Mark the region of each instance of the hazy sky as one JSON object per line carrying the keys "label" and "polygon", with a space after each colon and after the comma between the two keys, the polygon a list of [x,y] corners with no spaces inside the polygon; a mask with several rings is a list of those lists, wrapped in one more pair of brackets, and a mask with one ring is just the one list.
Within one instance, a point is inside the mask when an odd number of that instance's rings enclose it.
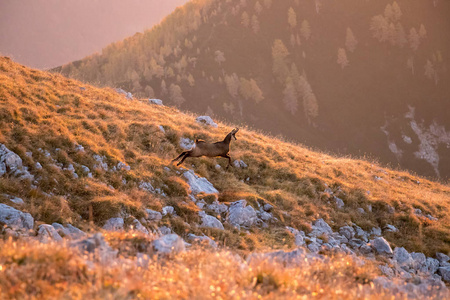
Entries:
{"label": "hazy sky", "polygon": [[159,23],[164,17],[172,12],[176,7],[188,2],[188,0],[52,0],[0,0],[0,54],[11,56],[15,61],[32,67],[44,69],[51,68],[71,61],[80,59],[88,55],[99,51],[110,43],[127,37]]}

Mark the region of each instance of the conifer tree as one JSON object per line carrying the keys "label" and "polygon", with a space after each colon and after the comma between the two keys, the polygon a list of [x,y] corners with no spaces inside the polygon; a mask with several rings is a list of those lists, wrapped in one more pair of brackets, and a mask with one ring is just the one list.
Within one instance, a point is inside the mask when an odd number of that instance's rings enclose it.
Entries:
{"label": "conifer tree", "polygon": [[295,28],[297,24],[297,17],[295,11],[291,6],[288,11],[288,23],[290,26],[290,28]]}
{"label": "conifer tree", "polygon": [[346,53],[345,49],[339,47],[337,57],[337,62],[341,67],[342,69],[346,67],[349,63]]}
{"label": "conifer tree", "polygon": [[303,20],[301,26],[300,32],[301,34],[305,39],[305,40],[309,40],[309,39],[311,35],[311,31],[309,23],[307,20]]}
{"label": "conifer tree", "polygon": [[347,50],[351,52],[353,52],[356,48],[356,44],[357,46],[358,42],[355,37],[351,29],[349,28],[347,28],[346,33],[346,40],[345,45]]}

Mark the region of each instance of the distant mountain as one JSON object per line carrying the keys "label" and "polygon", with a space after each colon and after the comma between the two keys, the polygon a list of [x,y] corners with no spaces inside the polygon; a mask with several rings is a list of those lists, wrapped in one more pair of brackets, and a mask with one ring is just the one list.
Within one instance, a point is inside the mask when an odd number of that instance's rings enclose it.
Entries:
{"label": "distant mountain", "polygon": [[19,1],[11,0],[1,0],[0,5],[0,53],[11,56],[16,60],[29,66],[44,69],[50,68],[76,60],[100,50],[106,45],[119,40],[153,26],[178,6],[187,2],[189,0],[133,0],[129,1],[111,0],[26,0]]}
{"label": "distant mountain", "polygon": [[343,154],[374,157],[385,163],[406,168],[427,176],[448,178],[450,174],[450,121],[447,114],[450,103],[450,75],[448,71],[450,16],[450,1],[398,0],[365,1],[355,0],[338,1],[244,0],[199,0],[190,2],[175,11],[158,26],[106,47],[102,52],[54,70],[66,75],[96,84],[120,87],[140,96],[162,98],[171,104],[197,112],[212,114],[233,122],[243,122],[274,134],[281,134],[289,138],[323,150]]}

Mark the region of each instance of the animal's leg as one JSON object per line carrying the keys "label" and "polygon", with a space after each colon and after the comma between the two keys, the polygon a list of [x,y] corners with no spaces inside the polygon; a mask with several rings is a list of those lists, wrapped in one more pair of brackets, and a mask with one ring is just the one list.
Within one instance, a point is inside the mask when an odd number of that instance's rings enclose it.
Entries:
{"label": "animal's leg", "polygon": [[228,164],[226,168],[227,171],[230,165],[232,166],[231,161],[231,157],[227,154],[228,155],[224,155],[221,157],[228,158]]}
{"label": "animal's leg", "polygon": [[180,158],[188,152],[186,151],[183,152],[176,158],[171,161],[174,162],[178,160]]}
{"label": "animal's leg", "polygon": [[191,153],[187,152],[186,153],[182,159],[177,165],[178,166],[182,164],[186,158],[190,156],[190,154]]}

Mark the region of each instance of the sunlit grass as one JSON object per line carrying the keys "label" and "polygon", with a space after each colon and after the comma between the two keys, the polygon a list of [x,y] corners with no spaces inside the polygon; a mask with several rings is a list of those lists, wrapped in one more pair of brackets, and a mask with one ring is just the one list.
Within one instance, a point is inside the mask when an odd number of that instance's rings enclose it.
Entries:
{"label": "sunlit grass", "polygon": [[[248,128],[242,128],[237,135],[238,140],[232,142],[230,155],[235,159],[242,159],[249,167],[244,169],[216,170],[216,164],[226,167],[226,159],[188,158],[184,165],[205,177],[220,191],[218,198],[222,203],[244,199],[257,209],[258,202],[273,204],[273,215],[277,218],[267,230],[252,229],[251,235],[246,236],[227,227],[224,233],[198,227],[198,209],[189,205],[188,188],[178,170],[170,161],[180,153],[179,137],[220,141],[236,126],[219,122],[219,128],[206,127],[195,122],[195,116],[170,107],[151,105],[144,99],[130,101],[110,89],[100,89],[57,75],[29,69],[14,63],[6,58],[0,58],[0,142],[19,155],[27,167],[40,178],[36,190],[28,183],[5,177],[0,177],[0,202],[15,206],[1,194],[12,194],[23,198],[26,204],[19,209],[29,212],[40,222],[69,222],[79,227],[102,226],[107,219],[123,212],[139,218],[145,214],[144,208],[160,209],[166,205],[173,205],[179,216],[163,218],[162,224],[174,226],[178,234],[204,233],[217,238],[219,244],[246,251],[267,247],[284,248],[288,240],[274,237],[274,231],[279,235],[289,226],[308,231],[311,222],[322,217],[335,229],[352,222],[366,230],[391,224],[397,227],[401,232],[386,235],[393,246],[404,246],[410,251],[420,251],[432,257],[437,251],[446,253],[450,251],[450,222],[449,211],[450,189],[448,185],[431,181],[409,173],[385,168],[375,162],[349,158],[341,158],[310,150],[306,146],[294,144]],[[146,192],[138,188],[141,182],[150,182],[169,197]],[[327,184],[346,206],[338,211],[331,195],[323,193]],[[68,171],[62,170],[54,165],[59,163],[64,169],[73,164],[80,178],[75,180]],[[432,221],[414,214],[415,207],[440,219]],[[94,153],[102,156],[109,167],[109,171],[102,169],[94,158]],[[110,171],[120,161],[132,167],[130,171]],[[89,178],[81,169],[82,164],[90,169],[94,178]],[[83,145],[85,152],[75,152],[75,145]],[[395,208],[395,214],[388,213],[388,205]],[[39,161],[43,167],[40,171],[34,166]],[[366,214],[358,213],[357,208],[363,208]],[[32,158],[26,155],[31,150]]]}

